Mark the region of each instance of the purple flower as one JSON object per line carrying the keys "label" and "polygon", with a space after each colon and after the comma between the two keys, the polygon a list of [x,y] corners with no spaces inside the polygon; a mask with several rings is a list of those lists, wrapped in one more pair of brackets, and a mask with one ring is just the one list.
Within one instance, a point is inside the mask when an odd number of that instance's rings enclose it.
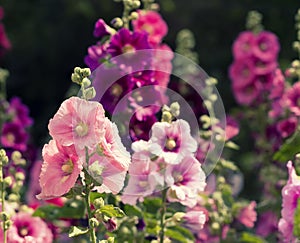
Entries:
{"label": "purple flower", "polygon": [[101,38],[107,35],[111,35],[114,32],[112,28],[107,25],[103,19],[98,19],[98,20],[95,24],[95,26],[93,34],[96,38]]}
{"label": "purple flower", "polygon": [[150,136],[150,131],[152,126],[157,120],[156,116],[154,114],[150,115],[142,116],[142,119],[137,119],[137,118],[136,114],[134,114],[130,121],[129,130],[130,128],[130,136],[133,141],[142,140],[149,140]]}
{"label": "purple flower", "polygon": [[241,33],[240,33],[233,45],[233,54],[236,59],[241,59],[246,58],[252,55],[253,48],[255,45],[255,35],[250,31],[245,31]]}
{"label": "purple flower", "polygon": [[260,92],[259,87],[258,89],[257,85],[250,84],[244,87],[236,87],[234,81],[233,83],[233,89],[235,97],[238,103],[244,105],[251,105],[259,101],[258,99]]}
{"label": "purple flower", "polygon": [[261,31],[255,39],[255,44],[253,47],[253,55],[260,59],[260,60],[269,61],[273,61],[277,59],[277,56],[280,48],[279,43],[277,38],[273,33],[266,31]]}
{"label": "purple flower", "polygon": [[[15,243],[29,243],[33,242],[38,243],[52,243],[53,239],[53,235],[51,231],[46,224],[42,219],[38,217],[34,217],[27,213],[23,212],[19,212],[11,218],[12,222],[12,226],[7,230],[7,236],[8,242]],[[2,231],[1,229],[0,238],[2,238]]]}
{"label": "purple flower", "polygon": [[247,86],[253,83],[253,80],[255,76],[254,71],[255,68],[254,63],[252,59],[243,59],[241,60],[235,61],[230,67],[229,71],[229,75],[231,79],[233,82],[234,87],[239,88]]}
{"label": "purple flower", "polygon": [[274,72],[277,68],[278,64],[277,64],[276,60],[272,61],[267,61],[254,57],[253,56],[252,60],[254,64],[254,68],[253,72],[258,75],[265,75]]}
{"label": "purple flower", "polygon": [[159,122],[155,123],[152,127],[152,134],[150,140],[152,144],[157,145],[151,148],[151,152],[156,155],[160,156],[164,159],[166,163],[172,164],[176,164],[180,163],[183,158],[188,155],[192,155],[197,149],[197,143],[195,139],[191,136],[189,124],[185,121],[180,119],[170,124],[165,122]]}
{"label": "purple flower", "polygon": [[93,71],[101,64],[102,60],[104,60],[107,54],[105,48],[107,46],[98,44],[96,45],[90,46],[88,49],[88,54],[84,59],[85,64]]}
{"label": "purple flower", "polygon": [[300,116],[300,105],[299,107],[300,101],[300,82],[296,82],[291,88],[287,90],[286,94],[287,100],[287,104],[292,112],[297,116]]}
{"label": "purple flower", "polygon": [[29,116],[29,111],[28,107],[21,102],[20,98],[16,97],[12,97],[9,103],[8,111],[7,111],[12,117],[12,121],[20,124],[24,127],[26,127],[32,125],[33,121],[32,120]]}
{"label": "purple flower", "polygon": [[280,133],[283,138],[285,138],[289,136],[295,132],[298,124],[298,119],[295,117],[290,117],[286,119],[278,122],[277,125],[277,129],[279,133]]}
{"label": "purple flower", "polygon": [[127,29],[123,28],[122,28],[114,35],[112,37],[108,46],[107,51],[112,57],[127,53],[133,53],[137,50],[151,49],[148,40],[148,36],[146,32],[132,32]]}
{"label": "purple flower", "polygon": [[259,218],[256,229],[256,234],[257,234],[263,237],[266,237],[271,234],[277,232],[278,228],[277,227],[278,218],[276,214],[274,212],[270,211],[265,211],[267,212],[262,213]]}
{"label": "purple flower", "polygon": [[167,197],[168,201],[173,202],[179,202],[184,205],[189,207],[193,207],[197,204],[198,194],[199,192],[203,192],[206,185],[205,180],[205,175],[198,160],[196,160],[193,156],[189,155],[181,160],[180,164],[172,165],[167,165],[166,170],[165,178],[166,184],[170,187],[167,192]]}
{"label": "purple flower", "polygon": [[18,123],[11,122],[9,123],[5,123],[3,126],[1,134],[1,143],[4,147],[9,148],[16,150],[25,151],[27,147],[28,134],[27,134],[22,125]]}

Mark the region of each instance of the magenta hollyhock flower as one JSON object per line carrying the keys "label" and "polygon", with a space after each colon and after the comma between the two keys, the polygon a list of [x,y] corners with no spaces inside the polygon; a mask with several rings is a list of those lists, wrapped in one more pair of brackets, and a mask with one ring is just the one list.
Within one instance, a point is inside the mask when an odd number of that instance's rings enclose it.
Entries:
{"label": "magenta hollyhock flower", "polygon": [[107,55],[106,50],[107,45],[104,45],[99,44],[91,46],[88,49],[88,53],[86,57],[85,55],[84,61],[87,66],[92,70],[90,71],[94,71],[105,59]]}
{"label": "magenta hollyhock flower", "polygon": [[233,54],[236,60],[237,59],[242,59],[247,58],[251,56],[253,51],[253,47],[255,46],[256,38],[253,32],[251,31],[245,31],[241,33],[240,33],[233,45]]}
{"label": "magenta hollyhock flower", "polygon": [[299,197],[300,197],[300,178],[296,173],[291,161],[290,160],[287,164],[288,171],[289,177],[287,183],[282,189],[282,202],[281,219],[279,220],[278,227],[279,230],[282,234],[284,238],[284,242],[296,242],[296,238],[293,236],[294,216],[295,210],[297,206]]}
{"label": "magenta hollyhock flower", "polygon": [[[10,41],[7,36],[6,33],[4,25],[1,22],[0,24],[0,57],[4,55],[6,51],[10,49],[11,47],[11,45]],[[1,12],[0,21],[4,16],[4,12],[2,6],[1,8]]]}
{"label": "magenta hollyhock flower", "polygon": [[265,75],[273,72],[277,69],[278,63],[275,61],[267,61],[254,57],[252,58],[251,58],[254,65],[254,67],[253,72],[257,75]]}
{"label": "magenta hollyhock flower", "polygon": [[[53,235],[51,231],[46,224],[41,218],[37,217],[33,217],[30,213],[20,212],[11,217],[12,224],[9,228],[7,232],[7,241],[10,243],[53,243]],[[0,239],[3,240],[2,230],[1,229]]]}
{"label": "magenta hollyhock flower", "polygon": [[226,123],[225,134],[226,140],[229,140],[237,135],[238,135],[239,131],[239,125],[237,121],[232,117],[231,116],[227,116],[226,119]]}
{"label": "magenta hollyhock flower", "polygon": [[255,76],[253,81],[256,85],[261,91],[261,92],[265,91],[269,92],[273,85],[274,77],[274,73],[272,72],[269,73],[264,75],[257,75]]}
{"label": "magenta hollyhock flower", "polygon": [[300,116],[300,105],[299,107],[300,101],[300,82],[296,82],[292,87],[287,90],[286,95],[286,104],[287,104],[289,109],[297,116]]}
{"label": "magenta hollyhock flower", "polygon": [[166,23],[162,18],[160,14],[154,11],[146,10],[139,10],[138,13],[138,17],[137,19],[132,21],[132,24],[135,31],[144,32],[145,30],[148,34],[148,39],[151,44],[153,47],[159,44],[167,33],[168,32],[168,28]]}
{"label": "magenta hollyhock flower", "polygon": [[189,212],[188,210],[183,218],[185,226],[189,228],[193,233],[198,233],[203,227],[206,221],[206,215],[203,211],[195,210],[190,210]]}
{"label": "magenta hollyhock flower", "polygon": [[232,63],[229,69],[229,74],[230,78],[233,82],[233,86],[237,88],[240,88],[251,85],[254,81],[253,80],[255,76],[255,67],[254,63],[252,59],[244,59],[240,60],[236,60],[233,64]]}
{"label": "magenta hollyhock flower", "polygon": [[251,84],[242,88],[238,88],[234,86],[234,82],[233,85],[234,96],[235,96],[237,102],[242,105],[251,105],[254,103],[259,101],[258,98],[258,97],[260,93],[259,87],[256,85]]}
{"label": "magenta hollyhock flower", "polygon": [[93,101],[87,101],[83,99],[76,97],[71,97],[63,102],[57,112],[52,119],[50,119],[48,127],[51,136],[56,140],[63,146],[68,146],[75,145],[76,149],[82,150],[86,147],[90,148],[95,146],[99,142],[100,138],[104,135],[105,130],[104,121],[104,110],[101,104],[97,102]]}
{"label": "magenta hollyhock flower", "polygon": [[276,214],[274,212],[270,211],[265,211],[267,212],[262,213],[259,217],[256,228],[256,234],[261,235],[259,236],[265,237],[278,231],[277,222],[278,222],[278,218]]}
{"label": "magenta hollyhock flower", "polygon": [[1,134],[1,144],[6,148],[10,148],[14,150],[25,151],[27,148],[28,135],[24,129],[24,128],[21,123],[9,122],[8,123],[4,123]]}
{"label": "magenta hollyhock flower", "polygon": [[46,200],[62,196],[70,190],[74,186],[77,179],[82,169],[83,162],[78,159],[74,144],[68,147],[62,146],[55,140],[51,140],[49,144],[45,144],[42,151],[43,159],[43,163],[40,178],[41,193],[36,198]]}
{"label": "magenta hollyhock flower", "polygon": [[148,35],[144,32],[138,32],[136,31],[132,32],[125,28],[121,28],[117,33],[113,35],[107,48],[107,52],[113,57],[123,54],[128,53],[133,53],[137,50],[151,49],[150,48],[150,46],[148,40],[147,41]]}
{"label": "magenta hollyhock flower", "polygon": [[156,190],[161,189],[164,183],[163,180],[163,176],[160,171],[159,163],[155,162],[151,160],[151,154],[149,150],[150,143],[145,141],[141,140],[133,143],[132,146],[134,153],[132,156],[132,162],[129,168],[129,179],[128,183],[123,192],[121,198],[122,202],[128,204],[135,205],[138,200],[143,201],[144,197],[148,196],[154,193]]}
{"label": "magenta hollyhock flower", "polygon": [[194,207],[197,203],[198,193],[204,191],[206,185],[205,180],[205,175],[201,167],[201,165],[192,155],[188,155],[182,159],[180,163],[175,165],[167,165],[166,169],[165,178],[166,184],[170,187],[167,192],[167,197],[168,201],[173,202],[179,202],[184,205],[190,207]]}
{"label": "magenta hollyhock flower", "polygon": [[19,123],[24,127],[26,127],[32,125],[33,121],[29,116],[29,111],[28,107],[21,102],[20,98],[16,97],[14,97],[10,99],[9,106],[7,111],[12,117],[12,121],[18,123]]}
{"label": "magenta hollyhock flower", "polygon": [[96,23],[95,24],[93,35],[97,38],[101,38],[105,36],[113,34],[114,30],[106,24],[104,20],[102,19],[98,19]]}
{"label": "magenta hollyhock flower", "polygon": [[266,31],[262,31],[256,36],[255,41],[255,43],[252,50],[253,51],[253,55],[260,59],[261,60],[268,61],[272,61],[276,60],[280,47],[277,37],[273,33]]}
{"label": "magenta hollyhock flower", "polygon": [[277,123],[277,129],[279,133],[280,133],[283,138],[285,138],[291,135],[296,131],[298,123],[298,119],[295,117],[289,117],[289,118],[282,120]]}
{"label": "magenta hollyhock flower", "polygon": [[255,210],[256,204],[256,202],[255,201],[251,201],[250,204],[243,208],[242,208],[237,217],[237,220],[244,225],[249,228],[253,228],[255,223],[257,219],[257,214]]}
{"label": "magenta hollyhock flower", "polygon": [[155,123],[152,127],[152,134],[150,140],[151,143],[157,145],[150,150],[152,153],[163,158],[166,163],[173,164],[179,164],[184,156],[191,155],[197,150],[197,143],[195,139],[191,136],[189,124],[185,120],[179,119],[170,124],[165,122],[159,122]]}

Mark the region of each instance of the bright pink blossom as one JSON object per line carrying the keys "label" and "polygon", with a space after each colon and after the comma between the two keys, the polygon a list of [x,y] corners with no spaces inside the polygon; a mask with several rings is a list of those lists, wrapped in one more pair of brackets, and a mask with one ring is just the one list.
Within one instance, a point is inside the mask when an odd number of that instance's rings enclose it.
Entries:
{"label": "bright pink blossom", "polygon": [[279,133],[280,133],[283,138],[285,138],[291,135],[296,131],[298,123],[298,119],[295,117],[289,117],[289,118],[282,120],[277,123],[277,129]]}
{"label": "bright pink blossom", "polygon": [[287,101],[286,99],[287,104],[290,109],[296,116],[300,116],[300,105],[299,107],[300,99],[300,82],[296,82],[292,87],[287,90],[286,95]]}
{"label": "bright pink blossom", "polygon": [[255,44],[255,35],[250,31],[245,31],[241,33],[240,33],[233,45],[233,54],[236,60],[237,59],[241,59],[246,58],[252,55],[253,48]]}
{"label": "bright pink blossom", "polygon": [[135,31],[137,31],[141,32],[145,31],[147,32],[149,37],[148,38],[149,41],[153,47],[160,43],[165,35],[167,34],[168,28],[166,23],[162,18],[160,14],[154,11],[150,11],[140,10],[138,12],[138,16],[137,20],[132,21],[133,27]]}
{"label": "bright pink blossom", "polygon": [[[28,213],[20,212],[11,217],[12,224],[9,228],[7,232],[7,237],[8,243],[53,243],[53,235],[51,231],[46,224],[42,219],[38,217],[34,217]],[[2,243],[3,241],[2,229],[0,232],[0,239]]]}
{"label": "bright pink blossom", "polygon": [[266,31],[261,31],[255,39],[255,44],[253,47],[253,55],[262,60],[269,61],[273,61],[277,59],[277,56],[280,48],[279,43],[277,37],[273,33]]}
{"label": "bright pink blossom", "polygon": [[76,149],[82,150],[86,147],[90,148],[95,146],[99,142],[100,138],[104,135],[104,110],[101,104],[97,102],[93,101],[87,101],[83,99],[76,97],[71,97],[63,102],[54,117],[50,120],[48,128],[51,136],[56,140],[63,146],[68,146],[75,145]]}
{"label": "bright pink blossom", "polygon": [[282,188],[282,202],[281,219],[279,220],[278,227],[279,230],[282,234],[284,238],[284,242],[292,242],[292,243],[296,242],[296,238],[293,235],[294,218],[295,210],[298,204],[298,200],[300,196],[300,178],[296,173],[291,161],[287,163],[289,178],[286,185]]}
{"label": "bright pink blossom", "polygon": [[95,22],[95,26],[94,30],[93,35],[98,38],[101,38],[105,36],[110,35],[114,32],[112,28],[107,25],[103,19],[98,19],[96,23]]}
{"label": "bright pink blossom", "polygon": [[237,218],[239,222],[240,222],[244,225],[249,228],[253,228],[255,223],[257,219],[257,214],[255,210],[256,204],[256,202],[255,201],[251,201],[250,204],[245,207],[241,209]]}
{"label": "bright pink blossom", "polygon": [[173,165],[167,165],[166,170],[165,178],[166,184],[170,187],[167,192],[167,197],[168,201],[173,202],[179,202],[184,205],[190,207],[194,207],[197,203],[198,193],[204,191],[206,185],[205,180],[205,175],[201,167],[201,165],[193,156],[189,155],[181,160],[179,164]]}
{"label": "bright pink blossom", "polygon": [[41,193],[36,198],[45,200],[60,197],[66,193],[74,186],[77,179],[82,169],[82,163],[79,159],[76,152],[74,145],[68,147],[59,145],[55,140],[51,140],[49,144],[45,144],[42,152],[43,158],[42,172],[41,170],[40,179]]}
{"label": "bright pink blossom", "polygon": [[1,135],[1,143],[4,147],[13,149],[14,150],[25,151],[27,148],[28,135],[25,130],[21,123],[9,122],[8,123],[4,123],[2,128]]}
{"label": "bright pink blossom", "polygon": [[170,124],[165,122],[159,122],[155,123],[152,127],[152,135],[150,139],[152,144],[159,145],[152,148],[151,151],[154,155],[160,156],[164,159],[166,163],[172,164],[176,164],[180,163],[184,156],[193,154],[197,149],[197,143],[195,139],[191,136],[189,124],[185,121],[181,119],[178,120]]}

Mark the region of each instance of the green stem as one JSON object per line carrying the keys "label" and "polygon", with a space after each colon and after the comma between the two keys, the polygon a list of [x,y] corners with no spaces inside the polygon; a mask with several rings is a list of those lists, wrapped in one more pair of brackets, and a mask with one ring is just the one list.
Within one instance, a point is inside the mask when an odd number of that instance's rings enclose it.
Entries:
{"label": "green stem", "polygon": [[160,225],[161,229],[160,234],[160,243],[163,243],[164,241],[165,225],[165,221],[166,205],[166,197],[167,189],[164,189],[162,192],[162,206],[161,210]]}
{"label": "green stem", "polygon": [[[0,169],[1,169],[0,173],[1,189],[1,212],[4,212],[5,210],[5,205],[4,207],[5,201],[5,196],[3,175],[3,166],[1,165]],[[3,218],[3,240],[4,242],[2,243],[6,243],[7,241],[7,237],[6,222],[6,218]]]}
{"label": "green stem", "polygon": [[86,185],[85,200],[88,216],[89,227],[90,239],[92,243],[96,243],[96,238],[95,229],[91,226],[90,221],[90,220],[92,217],[91,207],[90,198],[90,190],[89,185]]}

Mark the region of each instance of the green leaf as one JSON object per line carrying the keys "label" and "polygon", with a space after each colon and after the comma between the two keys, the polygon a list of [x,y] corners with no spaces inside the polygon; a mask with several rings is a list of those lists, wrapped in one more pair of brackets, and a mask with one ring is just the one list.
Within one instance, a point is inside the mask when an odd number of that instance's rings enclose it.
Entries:
{"label": "green leaf", "polygon": [[245,232],[243,233],[242,234],[239,242],[244,243],[267,243],[264,239],[256,235],[250,234],[252,233]]}
{"label": "green leaf", "polygon": [[140,218],[144,217],[143,216],[141,209],[136,206],[126,204],[124,207],[125,214],[128,216],[136,216]]}
{"label": "green leaf", "polygon": [[150,213],[154,214],[158,213],[162,205],[162,199],[160,198],[145,198],[144,202],[143,203],[146,208],[146,211]]}
{"label": "green leaf", "polygon": [[193,234],[188,230],[184,228],[179,226],[174,226],[176,227],[171,227],[166,230],[165,235],[169,237],[174,240],[184,243],[191,243],[195,241]]}
{"label": "green leaf", "polygon": [[292,138],[287,139],[283,145],[281,145],[280,149],[274,154],[273,159],[280,162],[286,162],[289,160],[293,159],[294,155],[300,152],[300,135],[298,131],[291,137]]}
{"label": "green leaf", "polygon": [[103,206],[98,210],[101,212],[101,213],[111,218],[112,217],[124,217],[125,215],[125,214],[120,208],[116,207],[115,207],[112,205],[105,205]]}
{"label": "green leaf", "polygon": [[74,237],[85,234],[89,232],[89,229],[88,228],[84,228],[75,226],[71,226],[70,230],[69,231],[69,237]]}
{"label": "green leaf", "polygon": [[300,238],[300,198],[299,198],[297,203],[297,207],[295,211],[294,218],[294,225],[293,232],[294,236],[297,236],[295,237]]}

